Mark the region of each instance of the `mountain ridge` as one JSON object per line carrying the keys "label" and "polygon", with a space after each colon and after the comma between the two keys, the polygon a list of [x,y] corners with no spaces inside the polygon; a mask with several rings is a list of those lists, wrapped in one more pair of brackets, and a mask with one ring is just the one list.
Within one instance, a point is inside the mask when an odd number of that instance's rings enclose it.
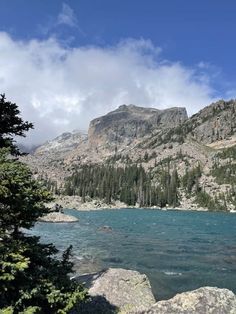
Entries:
{"label": "mountain ridge", "polygon": [[[169,171],[169,176],[176,170],[181,184],[177,189],[178,201],[175,205],[195,207],[200,206],[196,199],[200,196],[210,200],[212,207],[216,206],[231,210],[235,210],[234,179],[233,184],[225,182],[221,183],[215,176],[217,172],[215,168],[227,167],[233,171],[235,160],[231,158],[230,163],[219,157],[221,151],[218,146],[225,150],[233,148],[236,141],[236,100],[227,101],[221,100],[204,108],[194,115],[188,118],[186,109],[177,107],[161,110],[153,108],[145,108],[132,105],[123,105],[105,115],[92,120],[89,128],[88,135],[74,134],[74,142],[69,134],[63,136],[69,136],[69,142],[72,140],[71,146],[61,138],[61,149],[53,151],[52,141],[43,148],[38,148],[34,154],[29,156],[24,159],[32,168],[36,176],[56,182],[58,190],[63,191],[67,177],[71,177],[77,171],[83,171],[84,167],[108,164],[114,168],[126,168],[132,165],[140,165],[149,176],[153,177],[150,181],[150,189],[159,188],[161,192],[165,187],[161,187],[155,172]],[[191,173],[198,165],[201,169],[201,175],[195,179],[191,191],[187,191],[182,182],[185,178],[186,173]],[[203,202],[201,207],[209,207]],[[138,199],[136,186],[135,194]]]}

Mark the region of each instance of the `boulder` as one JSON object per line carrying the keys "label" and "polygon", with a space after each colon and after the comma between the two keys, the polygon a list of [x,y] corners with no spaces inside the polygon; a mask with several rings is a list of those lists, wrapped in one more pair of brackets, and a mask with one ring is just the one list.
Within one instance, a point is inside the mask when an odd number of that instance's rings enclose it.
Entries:
{"label": "boulder", "polygon": [[196,290],[179,294],[169,300],[157,302],[155,305],[151,306],[149,310],[143,311],[138,311],[138,313],[147,314],[211,314],[236,314],[236,297],[233,292],[227,289],[221,289],[213,287],[203,287]]}
{"label": "boulder", "polygon": [[44,222],[62,223],[66,223],[79,221],[78,220],[77,218],[73,216],[67,215],[57,212],[52,212],[44,216],[39,218],[39,221]]}
{"label": "boulder", "polygon": [[85,284],[91,297],[91,301],[84,307],[80,311],[80,313],[94,313],[92,314],[101,313],[129,313],[139,311],[143,311],[151,306],[156,302],[152,292],[148,277],[136,271],[121,269],[109,268],[107,270],[92,274],[80,276],[75,279],[79,282]]}
{"label": "boulder", "polygon": [[105,226],[100,227],[99,226],[98,231],[108,232],[112,232],[112,227],[105,225]]}

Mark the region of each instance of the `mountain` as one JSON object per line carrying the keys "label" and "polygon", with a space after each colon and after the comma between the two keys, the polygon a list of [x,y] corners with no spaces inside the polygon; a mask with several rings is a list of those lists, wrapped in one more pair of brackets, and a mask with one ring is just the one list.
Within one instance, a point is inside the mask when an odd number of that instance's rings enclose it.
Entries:
{"label": "mountain", "polygon": [[46,143],[36,149],[35,153],[38,155],[42,155],[50,153],[65,154],[70,151],[77,148],[81,143],[82,142],[87,140],[87,134],[80,131],[75,130],[72,132],[68,132],[64,133],[52,140],[46,142]]}
{"label": "mountain", "polygon": [[67,166],[66,161],[68,154],[77,149],[82,143],[87,142],[87,135],[83,132],[76,130],[72,132],[66,132],[36,148],[32,153],[24,157],[22,157],[22,161],[26,162],[29,165],[33,172],[35,177],[41,179],[52,182],[54,186],[62,186],[65,178],[70,173],[71,169]]}
{"label": "mountain", "polygon": [[65,133],[53,140],[46,143],[24,159],[32,168],[36,176],[42,179],[54,190],[72,195],[77,194],[84,200],[102,197],[107,203],[117,200],[133,206],[178,206],[184,208],[200,208],[234,210],[236,205],[236,100],[227,101],[221,100],[204,108],[189,119],[185,108],[173,108],[162,110],[138,107],[133,105],[122,105],[117,109],[103,116],[91,121],[87,135],[80,132]]}
{"label": "mountain", "polygon": [[206,107],[196,114],[191,117],[184,125],[186,130],[186,134],[191,134],[197,141],[205,144],[209,144],[223,140],[227,140],[235,134],[236,134],[236,119],[235,121],[236,113],[236,100],[226,101],[221,100],[211,105]]}
{"label": "mountain", "polygon": [[179,125],[187,119],[187,113],[185,108],[172,108],[164,110],[160,110],[151,108],[144,108],[133,105],[122,105],[117,109],[103,116],[91,121],[89,128],[89,141],[91,145],[95,145],[97,146],[106,144],[123,146],[131,143],[135,139],[140,138],[156,130],[160,130],[165,129]]}

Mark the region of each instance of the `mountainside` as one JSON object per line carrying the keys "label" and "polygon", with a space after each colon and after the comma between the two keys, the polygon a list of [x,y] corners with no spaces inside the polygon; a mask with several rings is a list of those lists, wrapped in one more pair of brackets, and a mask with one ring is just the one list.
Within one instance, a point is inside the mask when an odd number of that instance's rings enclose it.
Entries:
{"label": "mountainside", "polygon": [[218,102],[207,107],[202,110],[198,113],[191,117],[191,118],[186,124],[190,128],[189,132],[192,132],[194,137],[197,141],[202,142],[206,144],[210,144],[217,141],[223,140],[227,140],[236,133],[236,101],[218,101]]}
{"label": "mountainside", "polygon": [[146,206],[194,208],[200,207],[214,209],[234,210],[236,205],[236,104],[235,100],[225,101],[221,100],[206,107],[188,119],[185,108],[173,108],[162,110],[123,105],[106,115],[93,120],[89,127],[88,136],[77,132],[71,133],[66,133],[38,148],[34,154],[26,157],[26,162],[30,164],[36,176],[43,178],[54,191],[80,196],[83,202],[95,198],[104,200],[108,203],[117,200],[133,206]]}
{"label": "mountainside", "polygon": [[133,105],[125,106],[127,105],[123,105],[104,116],[98,118],[91,121],[89,128],[89,143],[92,145],[100,145],[109,144],[113,146],[117,145],[121,146],[125,144],[129,144],[135,139],[140,138],[156,130],[160,130],[165,129],[179,125],[187,119],[187,113],[185,108],[173,108],[162,110],[138,107]]}
{"label": "mountainside", "polygon": [[64,133],[52,140],[48,141],[37,149],[35,153],[37,155],[42,155],[48,153],[56,152],[60,154],[68,152],[78,147],[80,143],[87,139],[87,134],[85,134],[76,130],[72,132],[68,132]]}

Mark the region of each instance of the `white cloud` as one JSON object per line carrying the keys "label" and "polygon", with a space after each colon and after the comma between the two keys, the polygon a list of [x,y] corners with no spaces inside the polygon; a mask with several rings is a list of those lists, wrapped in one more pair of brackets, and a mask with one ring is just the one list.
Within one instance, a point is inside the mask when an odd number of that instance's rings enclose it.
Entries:
{"label": "white cloud", "polygon": [[59,13],[57,21],[58,24],[62,24],[67,25],[71,27],[76,27],[77,25],[77,19],[75,14],[72,8],[67,4],[63,3],[62,6],[62,11]]}
{"label": "white cloud", "polygon": [[99,47],[89,46],[73,48],[63,47],[55,38],[42,41],[34,40],[26,42],[13,40],[7,33],[0,33],[0,93],[6,93],[7,99],[16,102],[19,106],[25,119],[32,121],[35,125],[35,131],[31,132],[28,141],[32,143],[39,142],[53,137],[62,132],[75,129],[87,129],[89,121],[94,118],[116,108],[123,103],[160,108],[165,108],[175,106],[186,106],[189,114],[192,114],[213,100],[214,91],[211,87],[211,79],[207,72],[201,68],[200,73],[198,66],[189,68],[177,62],[168,62],[161,57],[161,49],[154,46],[150,40],[139,39],[141,40],[128,39],[110,47]]}

